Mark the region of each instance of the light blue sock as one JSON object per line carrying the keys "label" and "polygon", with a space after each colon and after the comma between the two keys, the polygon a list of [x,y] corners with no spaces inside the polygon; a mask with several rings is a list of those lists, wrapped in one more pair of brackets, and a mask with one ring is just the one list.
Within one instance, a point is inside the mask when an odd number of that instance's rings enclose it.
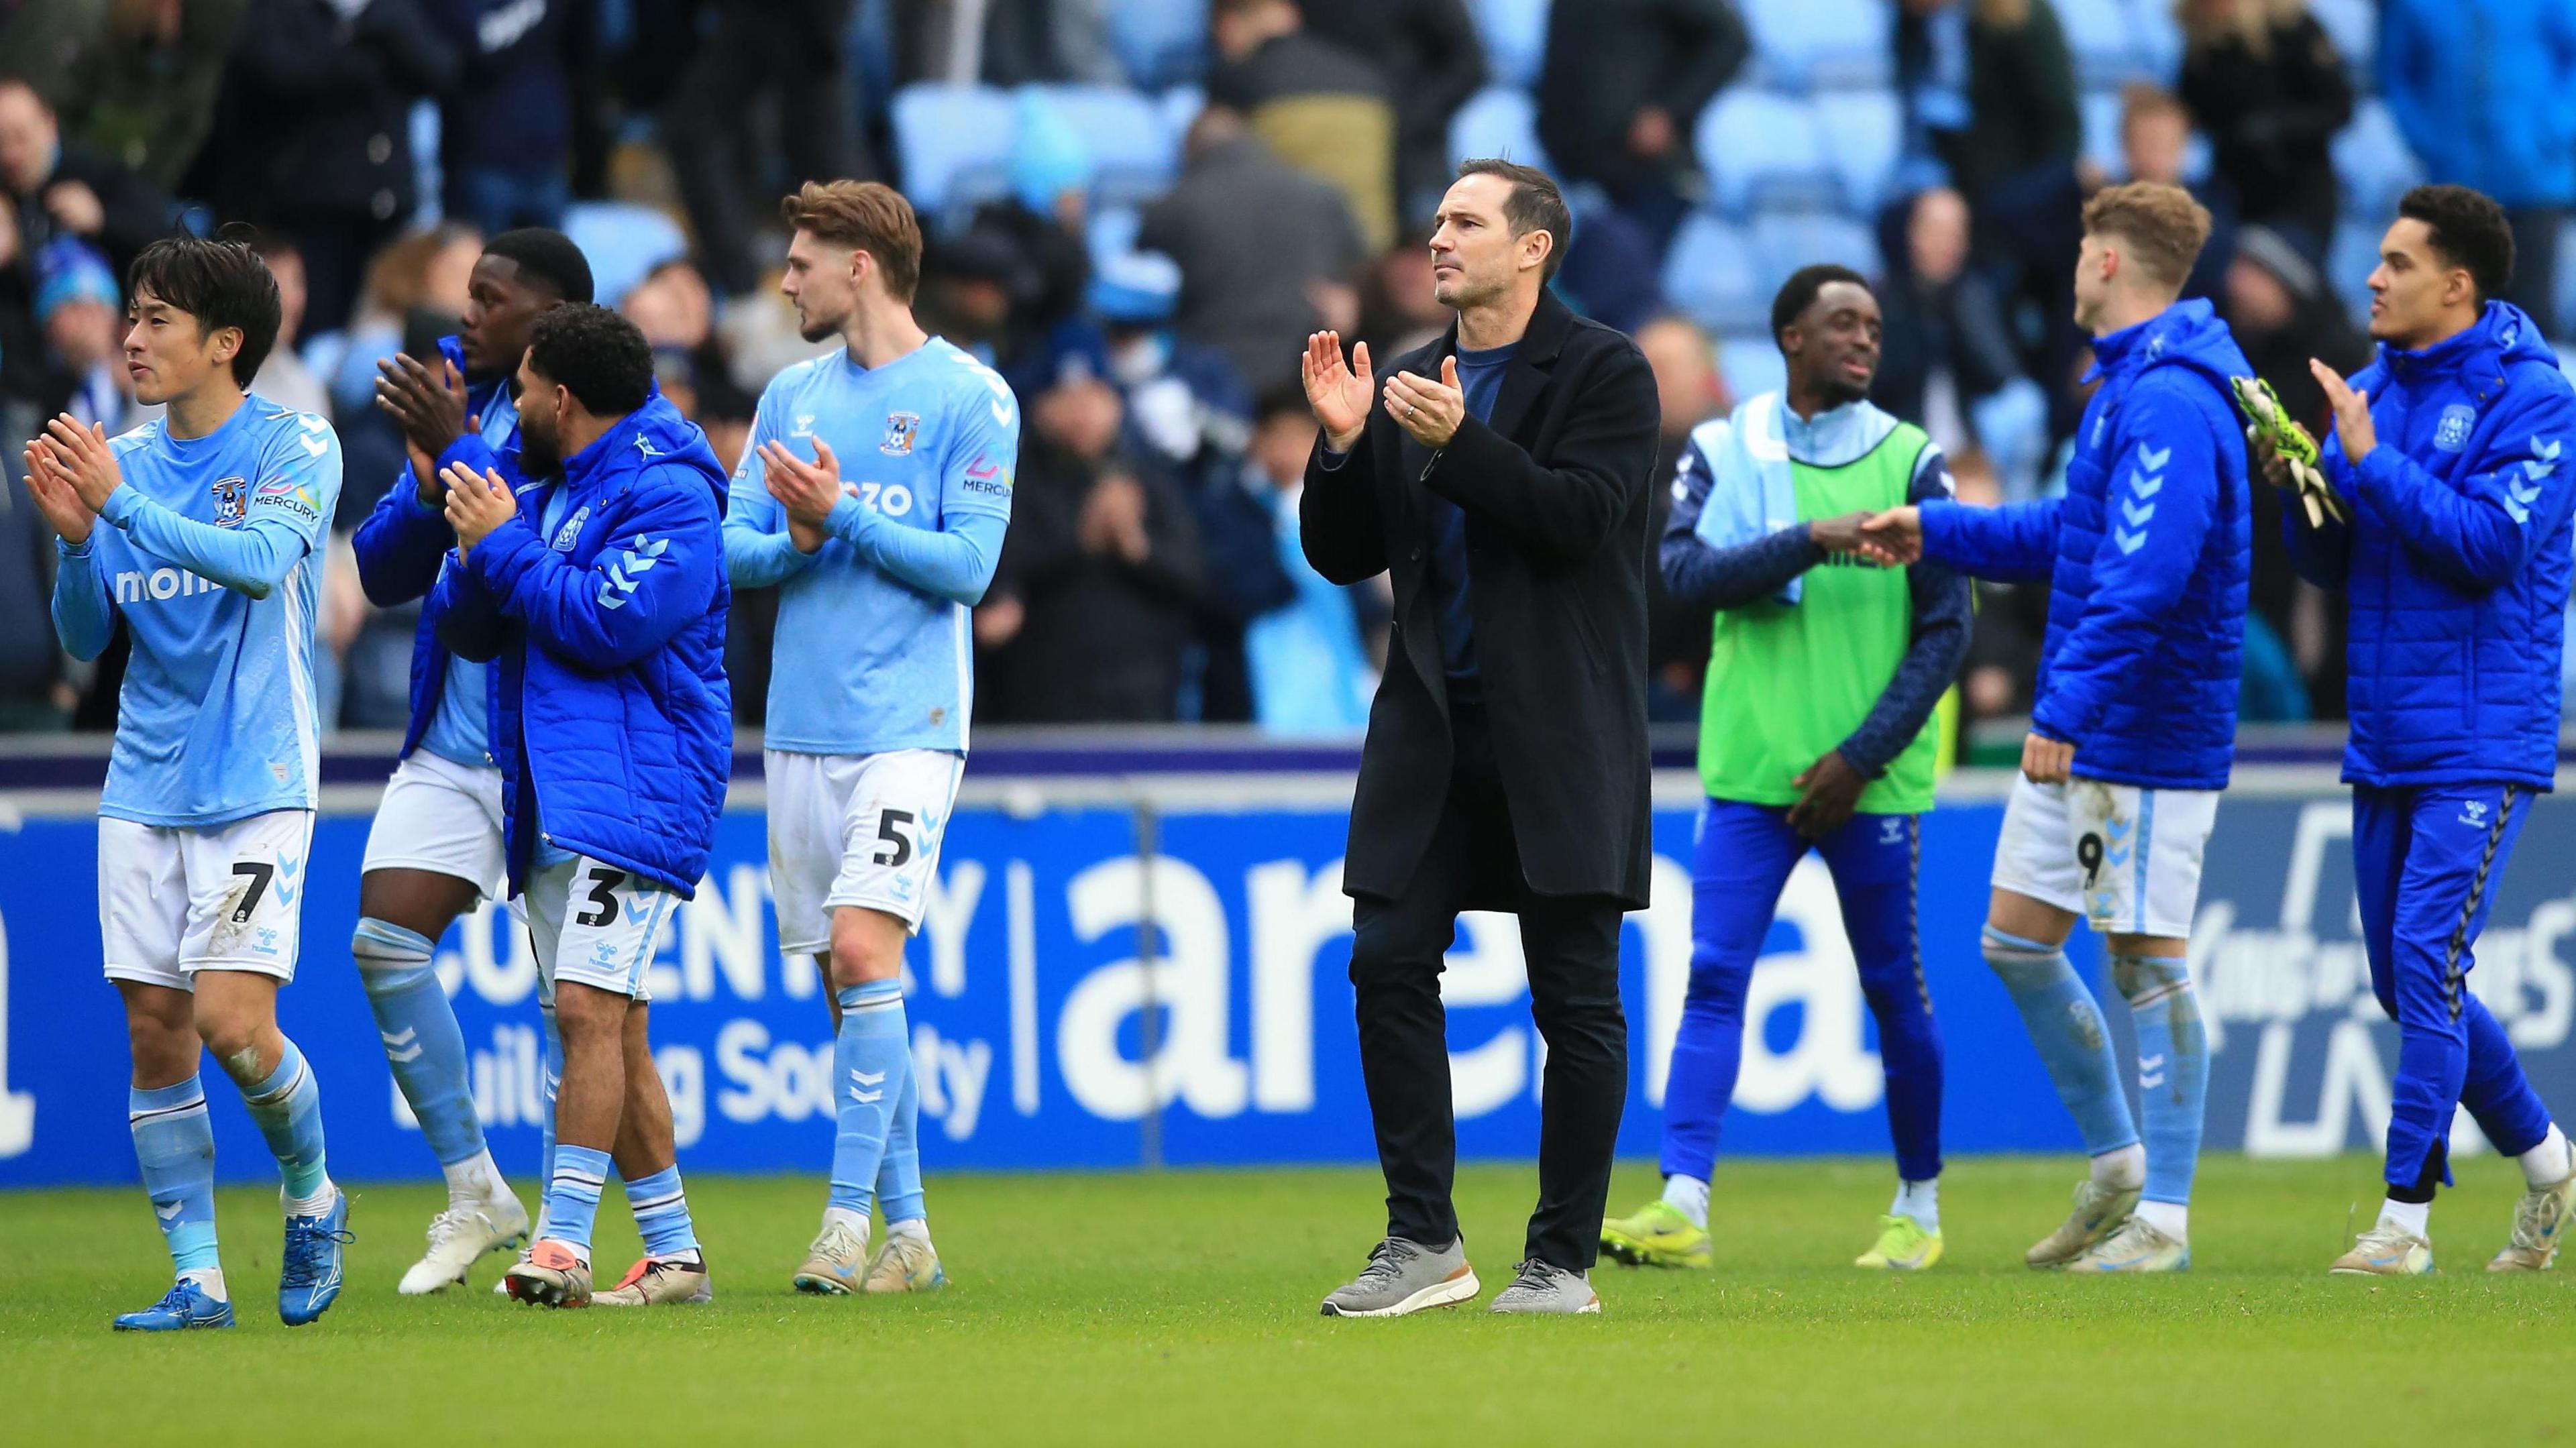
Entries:
{"label": "light blue sock", "polygon": [[826,1205],[865,1216],[871,1208],[874,1187],[887,1151],[890,1121],[902,1095],[909,1061],[908,1031],[899,980],[883,980],[845,988],[835,992],[842,1014],[833,1055],[837,1129]]}
{"label": "light blue sock", "polygon": [[2144,1200],[2188,1204],[2201,1140],[2209,1064],[2204,1026],[2185,960],[2137,956],[2117,956],[2111,961],[2115,982],[2128,1001],[2137,1037],[2141,1115],[2146,1161]]}
{"label": "light blue sock", "polygon": [[485,1142],[472,1097],[467,1051],[459,1022],[431,963],[435,944],[419,933],[372,918],[361,918],[353,935],[352,950],[394,1077],[442,1167],[468,1161],[484,1153]]}
{"label": "light blue sock", "polygon": [[605,1180],[612,1168],[609,1152],[565,1143],[554,1147],[554,1163],[545,1199],[545,1237],[578,1247],[586,1257],[590,1249],[597,1211]]}
{"label": "light blue sock", "polygon": [[2066,1108],[2074,1118],[2088,1154],[2096,1156],[2136,1144],[2139,1138],[2129,1113],[2105,1025],[2096,1001],[2061,949],[1986,929],[1980,942],[1986,961],[2004,983]]}
{"label": "light blue sock", "polygon": [[[543,1048],[541,1062],[541,1092],[542,1102],[540,1180],[550,1188],[554,1176],[557,1145],[555,1122],[555,1110],[563,1069],[563,1059],[560,1034],[554,1010],[552,991],[549,985],[542,991],[540,1001]],[[547,1221],[542,1194],[531,1240],[544,1237]]]}
{"label": "light blue sock", "polygon": [[181,1083],[156,1089],[129,1089],[129,1122],[143,1181],[178,1273],[220,1271],[213,1198],[214,1142],[200,1078],[193,1075]]}
{"label": "light blue sock", "polygon": [[280,1166],[285,1193],[290,1200],[312,1199],[329,1185],[318,1084],[299,1048],[287,1038],[276,1069],[261,1082],[243,1085],[245,1103]]}
{"label": "light blue sock", "polygon": [[648,1257],[665,1258],[678,1256],[699,1249],[680,1174],[676,1165],[627,1184],[627,1195]]}
{"label": "light blue sock", "polygon": [[913,1058],[907,1053],[902,1076],[902,1091],[889,1128],[882,1164],[877,1175],[877,1197],[889,1227],[896,1223],[926,1218],[918,1139],[919,1096]]}

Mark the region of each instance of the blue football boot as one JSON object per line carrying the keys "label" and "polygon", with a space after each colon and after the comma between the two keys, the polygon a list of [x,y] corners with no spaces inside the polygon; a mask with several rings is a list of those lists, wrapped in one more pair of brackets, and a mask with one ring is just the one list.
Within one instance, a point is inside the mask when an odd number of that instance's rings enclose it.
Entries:
{"label": "blue football boot", "polygon": [[343,1247],[354,1239],[346,1229],[349,1212],[349,1197],[335,1187],[332,1208],[322,1216],[288,1216],[285,1221],[278,1313],[288,1326],[306,1325],[320,1318],[337,1299],[343,1284]]}

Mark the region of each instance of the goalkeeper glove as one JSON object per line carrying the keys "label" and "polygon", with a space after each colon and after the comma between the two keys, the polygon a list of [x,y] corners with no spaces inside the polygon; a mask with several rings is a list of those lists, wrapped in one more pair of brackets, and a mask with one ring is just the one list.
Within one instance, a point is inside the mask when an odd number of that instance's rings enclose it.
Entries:
{"label": "goalkeeper glove", "polygon": [[2319,445],[2306,429],[2290,416],[2268,383],[2254,377],[2231,378],[2235,401],[2250,421],[2245,431],[2250,444],[2267,447],[2284,464],[2289,480],[2288,490],[2296,495],[2313,527],[2322,527],[2327,516],[2342,524],[2350,521],[2348,510],[2331,489],[2321,469]]}

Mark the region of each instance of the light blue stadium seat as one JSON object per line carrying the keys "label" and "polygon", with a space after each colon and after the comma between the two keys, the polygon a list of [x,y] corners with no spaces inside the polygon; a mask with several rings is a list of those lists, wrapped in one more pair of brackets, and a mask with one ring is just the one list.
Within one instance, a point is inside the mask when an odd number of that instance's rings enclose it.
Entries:
{"label": "light blue stadium seat", "polygon": [[1154,102],[1132,89],[1108,86],[1049,85],[1033,87],[1082,141],[1097,168],[1095,200],[1106,206],[1147,200],[1168,189],[1178,171],[1179,144]]}
{"label": "light blue stadium seat", "polygon": [[2338,222],[2329,246],[2326,269],[2328,284],[2356,319],[2367,319],[2370,300],[2368,277],[2378,264],[2378,244],[2385,230],[2385,221],[2377,216],[2357,217],[2348,213]]}
{"label": "light blue stadium seat", "polygon": [[1702,211],[1689,216],[1678,229],[1667,253],[1663,270],[1663,291],[1671,304],[1712,332],[1765,326],[1770,295],[1760,287],[1749,240],[1741,228]]}
{"label": "light blue stadium seat", "polygon": [[1118,0],[1107,7],[1110,43],[1136,86],[1150,90],[1197,79],[1206,66],[1207,0]]}
{"label": "light blue stadium seat", "polygon": [[2385,218],[2403,191],[2425,180],[2423,167],[2406,144],[2384,102],[2372,97],[2357,102],[2352,122],[2330,142],[2330,153],[2351,213],[2367,218]]}
{"label": "light blue stadium seat", "polygon": [[1787,382],[1786,365],[1773,338],[1767,333],[1767,315],[1763,324],[1766,330],[1725,336],[1716,344],[1719,368],[1733,397],[1740,403],[1762,393],[1783,390]]}
{"label": "light blue stadium seat", "polygon": [[1182,155],[1187,132],[1205,105],[1204,91],[1196,85],[1176,85],[1155,97],[1155,105],[1175,157]]}
{"label": "light blue stadium seat", "polygon": [[2107,175],[2116,178],[2125,176],[2126,168],[2121,145],[2120,124],[2123,108],[2121,95],[2115,90],[2092,90],[2079,93],[2078,102],[2082,137],[2080,155],[2100,168]]}
{"label": "light blue stadium seat", "polygon": [[1767,313],[1768,299],[1800,267],[1821,262],[1848,266],[1866,276],[1876,276],[1882,269],[1875,233],[1866,225],[1844,214],[1821,212],[1781,212],[1756,216],[1749,229],[1756,273]]}
{"label": "light blue stadium seat", "polygon": [[573,202],[565,211],[563,230],[587,257],[593,276],[595,301],[614,308],[656,265],[689,254],[688,239],[676,222],[659,210],[632,202]]}
{"label": "light blue stadium seat", "polygon": [[1708,172],[1717,206],[1737,215],[1758,207],[1830,206],[1841,201],[1841,182],[1827,159],[1813,110],[1801,100],[1773,91],[1739,88],[1727,90],[1703,111],[1694,129],[1695,150]]}
{"label": "light blue stadium seat", "polygon": [[1814,112],[1828,160],[1839,176],[1846,205],[1862,215],[1872,215],[1888,198],[1898,161],[1902,136],[1902,107],[1898,96],[1889,89],[1822,90],[1813,99]]}
{"label": "light blue stadium seat", "polygon": [[1135,250],[1135,239],[1141,227],[1141,212],[1133,206],[1106,206],[1093,209],[1088,215],[1086,223],[1086,248],[1096,270],[1105,258],[1124,255]]}
{"label": "light blue stadium seat", "polygon": [[1007,192],[1007,169],[1015,134],[1015,117],[1009,93],[995,87],[916,83],[897,92],[890,107],[897,161],[906,195],[920,212],[931,214],[998,197]]}
{"label": "light blue stadium seat", "polygon": [[2326,31],[2343,55],[2348,67],[2366,90],[2375,89],[2375,65],[2379,23],[2377,7],[2373,0],[2309,0],[2308,9]]}
{"label": "light blue stadium seat", "polygon": [[1742,0],[1740,8],[1752,35],[1756,56],[1773,86],[1795,90],[1853,87],[1885,87],[1893,79],[1892,20],[1889,7],[1878,0]]}
{"label": "light blue stadium seat", "polygon": [[2129,18],[2138,61],[2145,69],[2144,78],[2169,88],[2178,82],[2185,46],[2185,39],[2171,0],[2129,0]]}
{"label": "light blue stadium seat", "polygon": [[2129,80],[2154,78],[2126,0],[2052,0],[2073,58],[2078,85],[2088,88],[2115,87]]}
{"label": "light blue stadium seat", "polygon": [[1468,0],[1486,55],[1492,83],[1527,88],[1536,83],[1543,55],[1550,0]]}
{"label": "light blue stadium seat", "polygon": [[1552,169],[1535,131],[1535,102],[1527,92],[1509,87],[1489,87],[1477,93],[1453,117],[1449,131],[1450,158],[1455,161],[1481,157],[1501,157],[1548,170]]}

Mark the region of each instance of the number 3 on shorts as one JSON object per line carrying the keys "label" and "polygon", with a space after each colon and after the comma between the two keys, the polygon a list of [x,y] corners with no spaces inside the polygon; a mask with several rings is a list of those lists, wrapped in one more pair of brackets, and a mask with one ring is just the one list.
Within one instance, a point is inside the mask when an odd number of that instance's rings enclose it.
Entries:
{"label": "number 3 on shorts", "polygon": [[586,897],[593,908],[585,911],[575,917],[575,923],[585,927],[598,928],[613,924],[617,919],[619,908],[615,892],[626,882],[627,872],[593,865],[587,876],[591,887]]}

